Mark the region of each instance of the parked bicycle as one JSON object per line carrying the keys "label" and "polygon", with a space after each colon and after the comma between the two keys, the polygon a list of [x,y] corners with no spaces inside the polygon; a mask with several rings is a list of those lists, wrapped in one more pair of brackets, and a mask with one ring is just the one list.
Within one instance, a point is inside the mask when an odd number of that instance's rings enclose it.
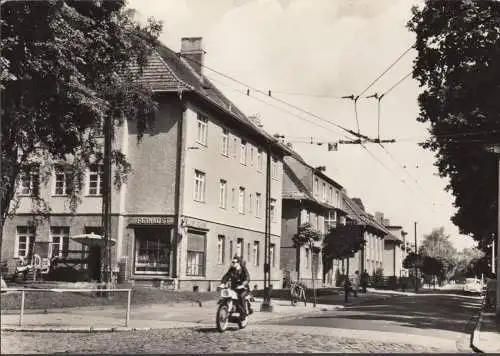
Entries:
{"label": "parked bicycle", "polygon": [[292,306],[295,306],[297,302],[303,301],[305,307],[307,304],[307,300],[305,290],[305,286],[299,281],[295,282],[292,282],[290,288],[291,302]]}

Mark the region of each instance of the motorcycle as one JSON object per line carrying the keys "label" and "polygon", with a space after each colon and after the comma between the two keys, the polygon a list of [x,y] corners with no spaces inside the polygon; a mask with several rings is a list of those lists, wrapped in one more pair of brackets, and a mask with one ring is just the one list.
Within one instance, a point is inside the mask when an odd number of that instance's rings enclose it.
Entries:
{"label": "motorcycle", "polygon": [[[242,317],[241,309],[242,307],[239,301],[237,292],[223,284],[218,287],[220,290],[220,298],[217,305],[219,305],[216,316],[216,325],[219,332],[224,332],[228,327],[230,323],[236,323],[241,330],[246,327],[248,323],[248,314],[246,318]],[[250,303],[253,298],[249,292],[244,301],[247,305],[247,310],[251,312],[251,307]],[[243,285],[236,288],[238,289],[245,288]]]}

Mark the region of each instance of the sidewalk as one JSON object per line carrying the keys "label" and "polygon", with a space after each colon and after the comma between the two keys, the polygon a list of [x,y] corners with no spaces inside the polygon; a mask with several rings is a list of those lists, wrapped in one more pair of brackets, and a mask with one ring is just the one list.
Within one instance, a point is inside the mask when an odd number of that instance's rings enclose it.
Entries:
{"label": "sidewalk", "polygon": [[478,349],[484,353],[500,353],[500,322],[495,320],[495,312],[486,312],[482,311],[478,324],[474,330],[472,343],[474,347]]}
{"label": "sidewalk", "polygon": [[[197,303],[187,302],[175,304],[131,305],[129,325],[125,327],[126,307],[113,306],[89,307],[42,310],[25,310],[22,326],[19,326],[19,311],[13,310],[1,313],[1,331],[111,331],[157,329],[202,326],[214,327],[215,323],[215,316],[217,308],[217,300],[203,302],[201,306]],[[273,312],[260,312],[262,299],[256,299],[252,306],[255,313],[249,317],[251,324],[273,319],[291,318],[320,313],[324,311],[344,308],[343,296],[331,296],[326,304],[318,304],[314,308],[312,303],[291,306],[290,301],[282,300],[272,300]],[[350,302],[345,306],[352,306],[375,301],[380,301],[391,297],[390,295],[369,293],[356,298],[350,297]]]}

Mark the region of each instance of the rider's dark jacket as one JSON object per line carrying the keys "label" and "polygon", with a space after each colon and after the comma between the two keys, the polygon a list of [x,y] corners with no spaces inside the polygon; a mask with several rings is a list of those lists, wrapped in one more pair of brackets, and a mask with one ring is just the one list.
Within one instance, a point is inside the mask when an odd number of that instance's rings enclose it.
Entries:
{"label": "rider's dark jacket", "polygon": [[229,280],[231,283],[231,289],[235,289],[236,287],[245,283],[246,281],[247,285],[250,281],[250,277],[247,268],[244,266],[240,266],[242,267],[238,270],[232,266],[223,277],[222,279],[222,283],[227,283]]}

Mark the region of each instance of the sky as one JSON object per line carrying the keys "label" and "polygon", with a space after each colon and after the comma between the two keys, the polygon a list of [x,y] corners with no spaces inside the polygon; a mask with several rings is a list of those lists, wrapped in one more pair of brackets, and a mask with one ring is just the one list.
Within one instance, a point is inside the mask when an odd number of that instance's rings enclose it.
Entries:
{"label": "sky", "polygon": [[[176,51],[180,51],[181,37],[202,37],[205,51],[204,74],[247,115],[258,115],[267,132],[282,135],[311,166],[325,166],[327,175],[346,188],[349,197],[360,197],[368,213],[381,211],[391,224],[402,226],[413,243],[415,232],[413,222],[417,222],[416,236],[418,242],[435,228],[443,226],[456,249],[476,246],[471,238],[460,234],[449,218],[455,213],[452,194],[444,190],[449,180],[438,176],[434,153],[417,145],[428,137],[427,125],[416,121],[419,111],[417,99],[422,89],[409,73],[417,53],[412,48],[357,101],[357,115],[360,133],[372,137],[378,137],[378,107],[380,111],[380,138],[397,140],[382,147],[373,143],[365,144],[366,149],[359,145],[339,144],[337,151],[328,151],[326,143],[353,138],[331,123],[358,131],[354,101],[340,97],[360,94],[414,43],[414,35],[406,27],[413,5],[421,5],[421,1],[405,0],[169,0],[129,0],[128,6],[138,11],[137,20],[153,17],[164,22],[161,42]],[[381,100],[366,97],[376,93],[386,93]],[[257,91],[271,91],[272,98]],[[240,82],[228,79],[219,72]]]}

